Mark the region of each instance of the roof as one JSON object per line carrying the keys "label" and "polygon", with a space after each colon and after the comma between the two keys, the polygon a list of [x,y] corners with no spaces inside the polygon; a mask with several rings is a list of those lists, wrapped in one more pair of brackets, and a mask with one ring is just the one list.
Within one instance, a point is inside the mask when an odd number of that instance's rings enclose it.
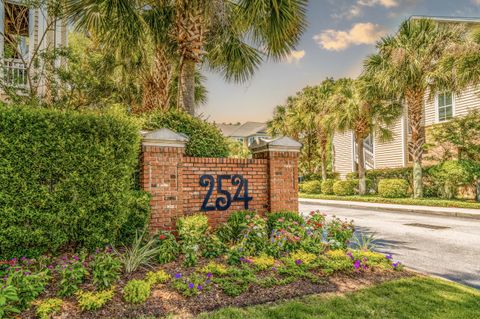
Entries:
{"label": "roof", "polygon": [[463,23],[480,23],[480,17],[462,17],[442,16],[436,16],[418,15],[414,15],[409,18],[411,19],[429,19],[434,20],[440,22],[444,22]]}
{"label": "roof", "polygon": [[217,126],[222,132],[225,136],[230,137],[247,137],[259,134],[262,135],[267,135],[267,124],[260,122],[246,122],[242,124],[217,124]]}

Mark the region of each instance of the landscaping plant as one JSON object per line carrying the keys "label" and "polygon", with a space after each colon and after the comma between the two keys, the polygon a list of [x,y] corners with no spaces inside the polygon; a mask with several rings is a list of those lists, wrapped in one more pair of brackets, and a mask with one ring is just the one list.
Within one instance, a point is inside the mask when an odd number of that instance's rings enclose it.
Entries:
{"label": "landscaping plant", "polygon": [[146,266],[150,264],[152,260],[158,253],[158,249],[156,245],[156,238],[150,238],[146,230],[141,231],[143,232],[137,232],[136,236],[131,246],[125,246],[123,251],[121,252],[115,250],[116,253],[123,266],[126,273],[131,273],[137,270],[141,266]]}
{"label": "landscaping plant", "polygon": [[208,229],[208,219],[205,215],[201,214],[196,214],[198,215],[187,216],[179,218],[177,222],[177,230],[181,240],[181,247],[183,253],[185,257],[184,262],[186,266],[192,266],[196,265],[200,250],[200,246],[202,241],[205,236]]}
{"label": "landscaping plant", "polygon": [[90,265],[92,270],[93,282],[96,287],[101,290],[109,288],[119,277],[122,270],[122,266],[121,261],[109,250],[95,254],[93,259]]}
{"label": "landscaping plant", "polygon": [[180,247],[175,237],[171,232],[161,231],[158,235],[158,254],[157,258],[158,262],[162,264],[167,263],[173,261],[177,258],[180,253]]}
{"label": "landscaping plant", "polygon": [[328,243],[332,249],[346,249],[348,244],[350,241],[354,233],[354,226],[353,221],[344,221],[334,216],[326,225],[327,239]]}
{"label": "landscaping plant", "polygon": [[[55,315],[59,314],[62,308],[63,302],[61,299],[55,298],[48,298],[50,299],[43,300],[37,303],[36,304],[36,314],[39,319],[50,319]],[[0,318],[2,318],[1,314],[0,313]]]}
{"label": "landscaping plant", "polygon": [[8,285],[2,285],[0,288],[0,319],[5,318],[10,315],[20,313],[20,309],[14,306],[19,300],[15,287]]}
{"label": "landscaping plant", "polygon": [[123,296],[124,300],[130,303],[138,304],[143,303],[150,297],[151,287],[149,283],[143,280],[134,280],[129,281],[125,286],[123,290]]}
{"label": "landscaping plant", "polygon": [[407,197],[409,186],[408,182],[406,180],[398,179],[381,179],[378,183],[378,195],[387,198],[402,198]]}
{"label": "landscaping plant", "polygon": [[58,292],[60,296],[70,296],[74,294],[79,288],[80,284],[82,284],[85,279],[85,277],[89,274],[85,263],[80,260],[76,255],[69,259],[66,257],[62,258],[61,263],[57,265],[56,270],[60,277],[59,286],[59,292]]}
{"label": "landscaping plant", "polygon": [[95,310],[99,309],[105,305],[109,301],[112,299],[115,291],[115,287],[110,288],[110,289],[98,292],[78,291],[76,294],[76,298],[80,308],[84,311],[87,310]]}

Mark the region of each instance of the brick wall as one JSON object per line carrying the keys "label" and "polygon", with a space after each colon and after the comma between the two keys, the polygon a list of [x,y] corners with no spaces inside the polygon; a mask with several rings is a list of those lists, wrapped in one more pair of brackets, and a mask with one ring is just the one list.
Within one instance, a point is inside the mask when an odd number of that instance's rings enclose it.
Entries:
{"label": "brick wall", "polygon": [[[151,212],[150,231],[161,229],[175,229],[176,220],[181,216],[194,214],[206,209],[206,213],[212,226],[225,222],[231,212],[246,209],[245,204],[248,203],[248,209],[263,214],[269,211],[279,211],[283,210],[298,211],[298,150],[288,150],[276,151],[267,147],[254,151],[254,159],[203,158],[184,157],[184,147],[180,144],[172,146],[164,141],[150,141],[142,145],[140,181],[142,188],[151,193]],[[225,210],[228,196],[231,201],[230,206]],[[211,193],[208,202],[204,202],[211,188]],[[222,185],[219,188],[219,178]],[[244,177],[242,182],[240,176]]]}

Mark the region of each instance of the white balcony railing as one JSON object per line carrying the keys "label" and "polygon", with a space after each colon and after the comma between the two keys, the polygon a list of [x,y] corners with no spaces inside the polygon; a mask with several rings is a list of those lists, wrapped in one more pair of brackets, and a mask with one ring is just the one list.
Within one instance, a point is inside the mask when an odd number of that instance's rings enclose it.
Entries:
{"label": "white balcony railing", "polygon": [[13,59],[3,59],[2,68],[3,66],[3,72],[2,76],[4,85],[7,86],[19,89],[26,89],[28,84],[27,70],[26,66],[21,59]]}

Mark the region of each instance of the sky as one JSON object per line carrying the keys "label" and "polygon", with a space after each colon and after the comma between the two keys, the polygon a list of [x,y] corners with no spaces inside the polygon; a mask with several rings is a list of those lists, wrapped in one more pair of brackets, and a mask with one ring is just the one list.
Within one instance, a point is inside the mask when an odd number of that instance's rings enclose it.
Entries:
{"label": "sky", "polygon": [[368,55],[375,52],[375,42],[383,36],[396,31],[401,22],[412,15],[471,17],[480,17],[480,0],[309,0],[307,16],[308,26],[297,46],[283,62],[266,61],[259,68],[252,79],[244,84],[226,83],[220,75],[206,72],[207,80],[206,85],[209,92],[207,104],[199,107],[197,112],[210,121],[223,122],[267,121],[272,117],[275,106],[283,104],[289,96],[293,95],[307,85],[316,85],[328,77],[356,77],[360,74],[363,59]]}

